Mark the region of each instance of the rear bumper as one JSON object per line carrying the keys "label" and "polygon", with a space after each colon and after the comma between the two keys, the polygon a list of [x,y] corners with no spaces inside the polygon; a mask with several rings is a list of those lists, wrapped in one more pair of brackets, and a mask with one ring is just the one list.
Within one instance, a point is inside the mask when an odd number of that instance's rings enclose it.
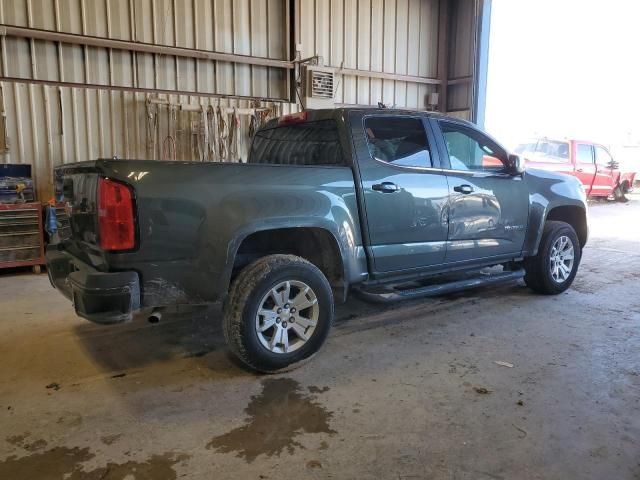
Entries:
{"label": "rear bumper", "polygon": [[51,284],[63,294],[72,301],[77,315],[96,323],[103,324],[110,324],[119,323],[131,320],[134,312],[140,309],[140,287],[138,273],[130,271],[120,272],[101,272],[66,252],[58,249],[53,245],[47,249],[46,258],[48,274]]}

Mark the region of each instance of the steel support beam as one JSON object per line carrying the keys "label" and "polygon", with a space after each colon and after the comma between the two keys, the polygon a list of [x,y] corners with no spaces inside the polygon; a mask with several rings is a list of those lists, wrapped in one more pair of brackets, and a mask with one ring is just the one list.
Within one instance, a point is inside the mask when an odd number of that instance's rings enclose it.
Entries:
{"label": "steel support beam", "polygon": [[479,127],[484,128],[486,107],[487,82],[488,76],[488,64],[490,36],[492,0],[483,0],[481,3],[479,25],[478,30],[476,67],[475,72],[477,79],[476,86],[474,112],[474,121]]}
{"label": "steel support beam", "polygon": [[[97,37],[6,25],[0,25],[0,36],[7,36],[95,47],[163,55],[200,59],[204,59],[285,69],[292,72],[295,66],[293,59],[287,60],[278,60],[266,58],[185,48],[167,46]],[[344,68],[335,70],[337,74],[369,78],[375,78],[421,84],[442,85],[443,81],[442,77],[432,78],[356,69]],[[294,15],[294,26],[300,20]],[[294,39],[298,36],[300,32],[294,32]],[[194,92],[188,94],[198,94]]]}
{"label": "steel support beam", "polygon": [[0,36],[8,36],[80,45],[164,55],[199,59],[203,59],[286,69],[293,69],[293,62],[286,60],[280,60],[251,56],[175,47],[128,41],[118,40],[84,35],[56,32],[52,31],[6,25],[0,25]]}
{"label": "steel support beam", "polygon": [[448,69],[449,63],[449,37],[450,9],[449,0],[439,0],[438,36],[437,69],[437,75],[440,82],[438,105],[438,110],[443,113],[447,112]]}
{"label": "steel support beam", "polygon": [[156,88],[134,87],[104,84],[83,83],[63,81],[44,80],[16,77],[0,77],[1,82],[8,82],[24,84],[45,85],[59,87],[66,87],[86,89],[91,89],[107,91],[117,91],[134,92],[153,94],[176,95],[200,97],[217,98],[244,100],[258,100],[266,102],[279,103],[283,103],[285,99],[279,98],[261,97],[223,94],[215,93],[206,93],[194,91],[160,89]]}
{"label": "steel support beam", "polygon": [[375,78],[400,81],[404,81],[413,83],[424,84],[440,85],[443,81],[438,78],[438,79],[408,75],[372,71],[344,68],[336,69],[336,74],[340,74],[361,77]]}
{"label": "steel support beam", "polygon": [[473,76],[465,76],[467,77],[463,77],[448,79],[447,83],[449,86],[456,85],[467,84],[472,82],[473,80]]}

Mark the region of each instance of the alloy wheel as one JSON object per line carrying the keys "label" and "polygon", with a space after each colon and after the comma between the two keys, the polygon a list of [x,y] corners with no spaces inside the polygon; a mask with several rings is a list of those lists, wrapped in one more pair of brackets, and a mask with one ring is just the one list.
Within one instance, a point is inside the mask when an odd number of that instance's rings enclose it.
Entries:
{"label": "alloy wheel", "polygon": [[571,274],[574,264],[574,244],[568,236],[562,235],[553,244],[550,253],[550,271],[553,281],[557,283],[562,283],[566,281]]}
{"label": "alloy wheel", "polygon": [[317,297],[312,288],[304,282],[295,280],[289,280],[278,283],[265,294],[260,302],[255,321],[256,332],[261,344],[271,352],[281,354],[290,353],[299,349],[311,338],[318,322],[319,308]]}

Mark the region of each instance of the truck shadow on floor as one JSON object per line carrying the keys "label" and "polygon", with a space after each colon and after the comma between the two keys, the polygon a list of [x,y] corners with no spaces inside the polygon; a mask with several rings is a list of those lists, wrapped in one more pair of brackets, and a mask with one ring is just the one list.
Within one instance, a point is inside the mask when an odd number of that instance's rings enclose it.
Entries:
{"label": "truck shadow on floor", "polygon": [[[213,377],[243,376],[252,373],[228,352],[222,328],[222,313],[219,305],[206,308],[193,308],[170,312],[165,310],[159,323],[150,324],[145,317],[141,316],[126,324],[106,326],[84,323],[75,327],[75,333],[81,344],[92,360],[102,367],[107,375],[117,376],[155,364],[163,364],[184,360],[197,361],[197,366]],[[337,305],[334,326],[334,335],[340,335],[352,330],[356,331],[373,329],[393,322],[393,317],[380,320],[372,318],[370,322],[368,316],[424,305],[425,309],[437,306],[433,315],[444,309],[455,308],[461,304],[480,299],[486,300],[511,295],[520,297],[529,296],[530,292],[521,283],[495,287],[483,287],[464,292],[385,305],[368,303],[351,296],[347,303]]]}
{"label": "truck shadow on floor", "polygon": [[120,325],[101,326],[89,323],[78,325],[75,329],[75,334],[88,355],[108,373],[116,375],[151,365],[190,359],[199,363],[214,374],[218,372],[225,372],[225,376],[246,374],[246,370],[232,357],[227,350],[222,329],[220,307],[209,307],[170,312],[164,312],[161,321],[155,324],[150,324],[145,317],[134,318],[132,322]]}

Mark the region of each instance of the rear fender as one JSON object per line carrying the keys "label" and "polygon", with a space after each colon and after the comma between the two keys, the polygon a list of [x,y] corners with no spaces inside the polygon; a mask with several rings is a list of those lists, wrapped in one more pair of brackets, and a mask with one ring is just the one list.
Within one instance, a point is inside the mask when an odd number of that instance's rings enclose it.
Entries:
{"label": "rear fender", "polygon": [[358,283],[366,278],[367,272],[365,253],[361,243],[357,241],[360,233],[354,230],[355,225],[345,220],[341,221],[322,218],[284,218],[282,219],[261,220],[243,226],[235,232],[228,245],[226,256],[226,261],[222,281],[223,292],[227,292],[232,277],[235,260],[240,246],[245,239],[251,235],[256,233],[282,229],[310,228],[323,230],[329,233],[338,247],[342,266],[342,277],[344,281],[344,289],[346,290],[350,284]]}

